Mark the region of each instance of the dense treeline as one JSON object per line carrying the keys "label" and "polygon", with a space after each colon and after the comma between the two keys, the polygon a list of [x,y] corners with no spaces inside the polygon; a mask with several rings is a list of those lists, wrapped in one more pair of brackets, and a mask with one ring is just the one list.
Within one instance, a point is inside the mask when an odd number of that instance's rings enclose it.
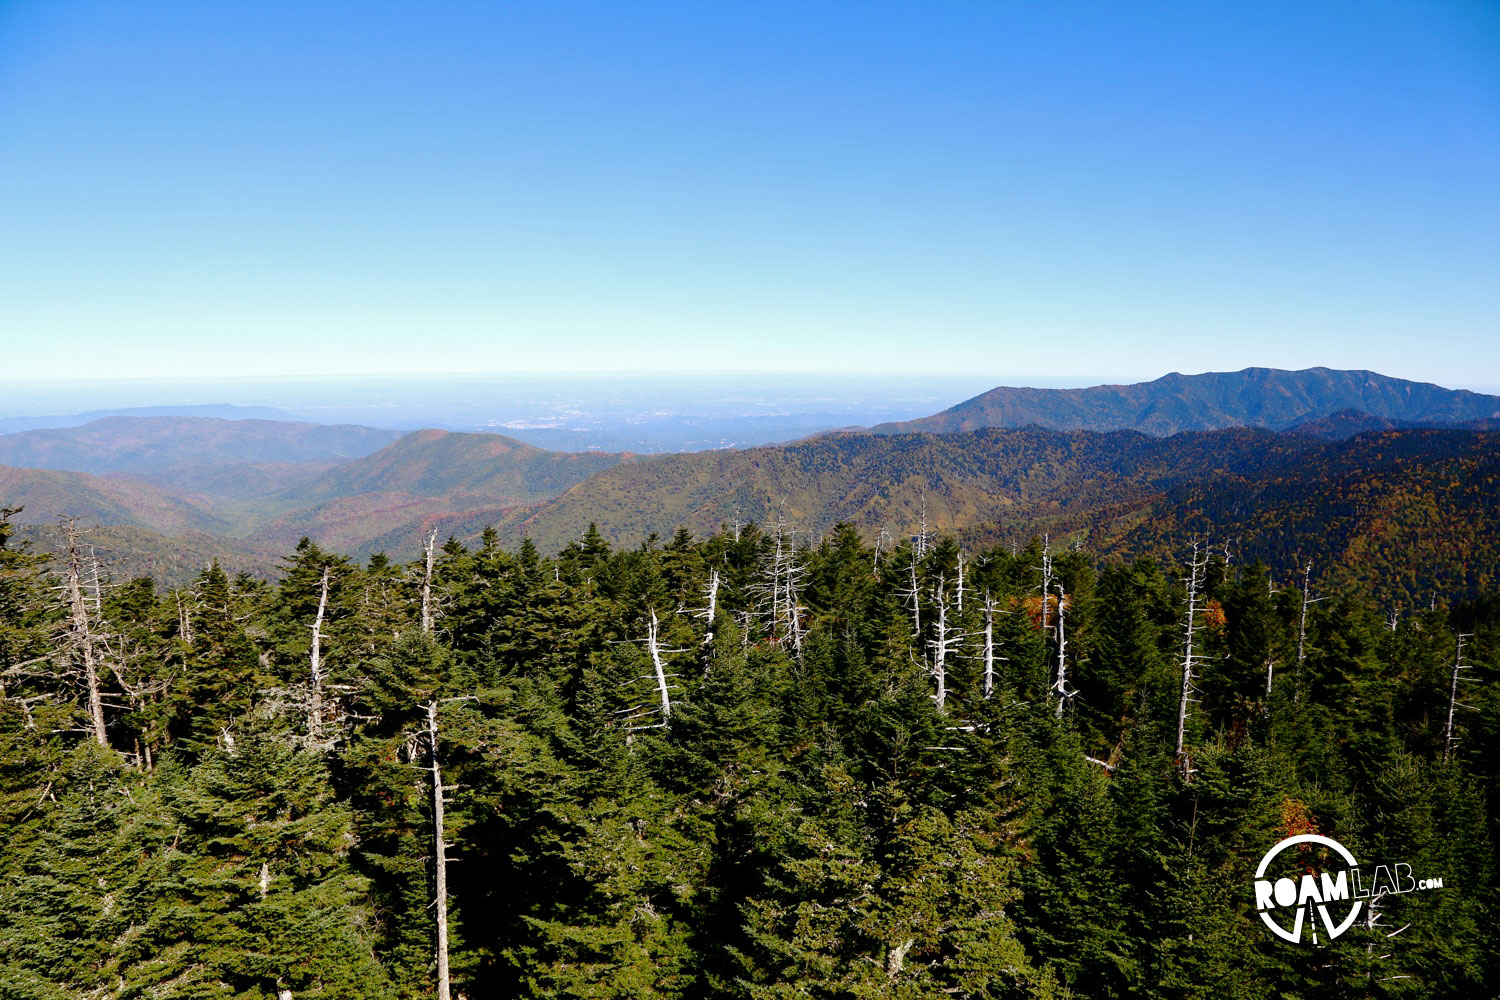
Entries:
{"label": "dense treeline", "polygon": [[[209,566],[185,589],[97,581],[84,535],[47,562],[14,542],[0,519],[0,997],[420,997],[437,995],[447,965],[455,997],[565,997],[1476,996],[1496,993],[1495,817],[1497,685],[1487,683],[1500,641],[1500,600],[1398,612],[1315,593],[1200,549],[1187,568],[1144,562],[1098,569],[1085,553],[1032,546],[972,553],[924,535],[873,549],[846,525],[815,541],[753,526],[618,550],[593,530],[554,556],[503,549],[491,531],[472,550],[452,540],[409,566],[377,556],[362,565],[303,541],[274,585]],[[1448,888],[1388,898],[1375,928],[1359,924],[1333,943],[1285,945],[1256,920],[1250,883],[1262,852],[1291,832],[1333,835],[1360,857],[1404,860]],[[1184,638],[1192,627],[1195,672],[1178,754]],[[1451,681],[1461,633],[1468,670],[1449,729]]]}
{"label": "dense treeline", "polygon": [[1096,546],[1114,555],[1162,555],[1180,547],[1180,539],[1195,532],[1233,540],[1236,549],[1274,566],[1295,567],[1310,558],[1325,578],[1351,584],[1391,602],[1429,602],[1435,591],[1471,595],[1494,592],[1500,549],[1500,439],[1492,433],[1449,430],[1408,430],[1363,434],[1246,474],[1242,469],[1174,487],[1143,511],[1089,532]]}

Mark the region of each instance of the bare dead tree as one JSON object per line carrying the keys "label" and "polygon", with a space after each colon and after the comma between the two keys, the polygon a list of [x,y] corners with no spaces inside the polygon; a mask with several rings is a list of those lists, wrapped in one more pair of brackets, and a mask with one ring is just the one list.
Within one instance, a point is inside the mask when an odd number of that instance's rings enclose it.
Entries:
{"label": "bare dead tree", "polygon": [[919,560],[914,546],[912,550],[909,565],[909,582],[898,594],[908,602],[912,617],[913,642],[919,646],[922,642],[921,591],[918,572]]}
{"label": "bare dead tree", "polygon": [[1444,747],[1443,758],[1446,762],[1452,755],[1459,740],[1455,732],[1455,713],[1458,708],[1472,709],[1474,707],[1457,701],[1457,692],[1460,681],[1471,680],[1462,672],[1471,670],[1472,666],[1464,663],[1464,656],[1466,640],[1472,637],[1471,634],[1458,634],[1457,639],[1455,657],[1451,674],[1449,703],[1444,733]]}
{"label": "bare dead tree", "polygon": [[1303,666],[1306,652],[1307,616],[1310,605],[1322,600],[1322,598],[1311,598],[1310,575],[1312,564],[1309,559],[1304,568],[1304,577],[1302,589],[1295,674],[1295,683],[1294,702],[1300,703],[1303,686]]}
{"label": "bare dead tree", "polygon": [[194,639],[190,609],[183,599],[183,591],[179,589],[175,593],[178,616],[179,635],[184,643],[191,645]]}
{"label": "bare dead tree", "polygon": [[[667,672],[663,656],[687,651],[683,649],[662,647],[660,640],[660,630],[658,617],[654,608],[649,611],[648,632],[644,643],[651,667],[651,671],[626,681],[625,685],[637,684],[641,681],[649,681],[653,684],[655,705],[645,702],[619,710],[616,714],[622,715],[629,731],[667,727],[672,713],[671,690],[678,686],[674,683],[678,675]],[[652,723],[641,722],[652,715],[657,715],[660,721]]]}
{"label": "bare dead tree", "polygon": [[1050,593],[1053,577],[1053,567],[1050,549],[1050,533],[1044,533],[1044,543],[1041,564],[1039,568],[1042,574],[1040,587],[1041,599],[1041,627],[1043,632],[1047,632],[1049,621],[1049,607]]}
{"label": "bare dead tree", "polygon": [[783,641],[789,641],[796,659],[800,662],[803,657],[807,631],[804,622],[805,609],[800,603],[800,595],[806,572],[796,554],[794,538],[789,537],[782,574],[784,589],[783,616]]}
{"label": "bare dead tree", "polygon": [[1199,658],[1194,650],[1195,635],[1199,628],[1196,619],[1200,591],[1207,562],[1206,550],[1200,554],[1201,544],[1195,540],[1192,546],[1192,553],[1187,581],[1188,587],[1188,598],[1184,629],[1183,652],[1181,666],[1182,676],[1175,755],[1185,779],[1190,780],[1193,772],[1185,744],[1187,724],[1191,705],[1199,700],[1194,696],[1200,693],[1196,683],[1196,669]]}
{"label": "bare dead tree", "polygon": [[1058,698],[1055,713],[1060,720],[1065,707],[1076,694],[1076,690],[1070,688],[1067,677],[1065,619],[1066,605],[1066,597],[1061,582],[1057,586],[1058,598],[1058,607],[1057,630],[1058,660],[1056,681],[1052,688]]}
{"label": "bare dead tree", "polygon": [[878,573],[882,553],[892,540],[889,532],[886,527],[881,527],[876,539],[872,571]]}
{"label": "bare dead tree", "polygon": [[955,595],[956,607],[956,612],[962,616],[964,602],[965,584],[964,573],[965,561],[963,552],[961,548],[957,555],[957,579]]}
{"label": "bare dead tree", "polygon": [[924,559],[927,555],[929,544],[929,534],[927,526],[927,507],[924,489],[920,496],[919,519],[919,530],[914,539],[914,553],[918,560]]}
{"label": "bare dead tree", "polygon": [[999,655],[995,652],[994,621],[996,613],[1015,613],[1002,611],[986,590],[983,607],[983,627],[981,631],[982,692],[985,699],[989,699],[993,694],[995,683],[995,663],[1000,662],[1008,662],[1007,658]]}
{"label": "bare dead tree", "polygon": [[664,723],[670,720],[672,710],[666,673],[659,644],[659,627],[656,613],[653,608],[650,613],[650,622],[647,645],[654,672],[659,695],[661,716]]}
{"label": "bare dead tree", "polygon": [[439,750],[439,705],[448,702],[473,700],[468,697],[428,701],[425,705],[432,794],[434,841],[436,952],[439,1000],[451,1000],[451,981],[449,963],[447,852],[448,845],[445,838],[445,814],[446,796],[455,786],[444,786],[441,769]]}
{"label": "bare dead tree", "polygon": [[752,591],[757,598],[756,616],[766,621],[768,630],[775,639],[791,649],[799,662],[803,656],[806,631],[803,621],[805,609],[800,604],[800,594],[806,573],[797,552],[794,533],[788,531],[783,517],[779,513],[771,544],[763,557],[758,577]]}
{"label": "bare dead tree", "polygon": [[433,527],[423,542],[424,560],[423,578],[421,589],[421,628],[424,635],[431,637],[434,633],[433,577],[436,547],[437,528]]}
{"label": "bare dead tree", "polygon": [[704,607],[690,611],[691,617],[705,621],[705,635],[700,645],[708,650],[712,649],[715,633],[715,622],[718,610],[718,595],[721,579],[717,568],[712,566],[706,587]]}
{"label": "bare dead tree", "polygon": [[936,687],[933,699],[939,711],[944,711],[947,693],[947,666],[950,655],[965,635],[950,625],[944,579],[940,576],[933,592],[933,599],[937,609],[937,615],[934,638],[928,642],[932,654],[928,668],[935,681]]}
{"label": "bare dead tree", "polygon": [[330,588],[330,568],[325,565],[321,577],[319,602],[315,618],[311,628],[312,635],[310,650],[310,683],[307,725],[309,743],[320,743],[324,708],[323,703],[323,693],[325,681],[322,653],[323,629]]}
{"label": "bare dead tree", "polygon": [[82,556],[79,544],[80,533],[73,518],[64,518],[60,525],[64,538],[64,591],[69,614],[69,644],[80,658],[83,671],[91,733],[96,742],[102,747],[108,746],[103,709],[103,701],[99,671],[99,645],[83,590],[82,577]]}

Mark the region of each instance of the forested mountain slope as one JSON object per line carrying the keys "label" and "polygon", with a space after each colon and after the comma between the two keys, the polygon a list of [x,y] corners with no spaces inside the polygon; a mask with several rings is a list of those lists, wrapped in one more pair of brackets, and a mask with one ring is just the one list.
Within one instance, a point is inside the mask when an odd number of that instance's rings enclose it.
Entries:
{"label": "forested mountain slope", "polygon": [[0,507],[25,508],[16,517],[17,523],[55,524],[60,516],[72,516],[91,524],[143,527],[170,534],[189,531],[228,532],[233,525],[209,503],[194,498],[178,496],[142,479],[126,476],[100,476],[77,472],[0,466]]}
{"label": "forested mountain slope", "polygon": [[[49,523],[65,512],[94,523],[174,534],[205,531],[232,541],[223,557],[288,548],[304,536],[363,558],[380,551],[408,558],[431,531],[473,541],[491,523],[510,544],[529,537],[546,552],[578,540],[592,523],[611,541],[632,545],[683,526],[702,533],[726,524],[783,520],[818,535],[845,521],[872,539],[914,532],[923,521],[933,530],[956,531],[971,543],[1022,542],[1036,533],[1083,540],[1106,555],[1162,554],[1195,534],[1242,546],[1243,554],[1281,568],[1307,556],[1350,581],[1378,582],[1408,600],[1430,587],[1471,595],[1486,586],[1500,533],[1493,472],[1500,436],[1493,432],[1408,429],[1327,442],[1311,435],[1242,428],[1154,437],[1135,431],[1099,432],[990,428],[951,434],[827,434],[790,445],[660,456],[547,452],[498,435],[425,431],[409,434],[375,453],[330,467],[306,463],[205,467],[182,477],[175,491],[171,472],[140,478],[12,469],[0,476],[0,502],[25,506],[29,523]],[[141,566],[160,556],[154,536],[117,534],[119,565]]]}
{"label": "forested mountain slope", "polygon": [[24,431],[0,436],[0,463],[15,466],[99,473],[119,471],[141,473],[221,465],[341,461],[372,453],[400,437],[401,432],[353,425],[330,425],[290,421],[177,416],[114,416],[74,427]]}
{"label": "forested mountain slope", "polygon": [[1500,432],[1407,430],[1368,434],[1304,453],[1292,462],[1250,474],[1232,471],[1169,489],[1165,497],[1141,513],[1095,529],[1091,542],[1105,552],[1166,557],[1180,550],[1183,539],[1198,536],[1230,544],[1241,557],[1288,569],[1311,561],[1321,578],[1354,583],[1392,600],[1426,601],[1437,591],[1470,596],[1495,590],[1500,580]]}
{"label": "forested mountain slope", "polygon": [[547,451],[498,434],[452,432],[430,429],[411,433],[374,453],[342,464],[309,483],[297,485],[276,495],[282,501],[305,504],[372,493],[396,493],[416,497],[474,496],[529,501],[555,496],[598,472],[634,457],[620,453]]}
{"label": "forested mountain slope", "polygon": [[1349,409],[1389,420],[1447,425],[1500,416],[1500,397],[1394,378],[1367,371],[1349,371],[1315,368],[1297,371],[1251,367],[1235,373],[1173,374],[1145,383],[1072,389],[999,387],[933,416],[872,427],[873,433],[953,433],[988,427],[1023,427],[1032,425],[1063,430],[1097,430],[1132,429],[1155,435],[1238,426],[1265,427],[1280,430]]}
{"label": "forested mountain slope", "polygon": [[787,446],[654,457],[598,475],[505,527],[508,533],[530,536],[546,550],[578,538],[591,521],[609,538],[633,544],[652,532],[666,536],[680,524],[702,532],[736,520],[769,522],[779,516],[819,533],[843,521],[876,533],[883,527],[898,535],[914,529],[924,514],[935,531],[1000,523],[1016,531],[1044,522],[1082,526],[1112,506],[1137,503],[1176,483],[1238,468],[1247,475],[1321,446],[1316,440],[1247,428],[1162,439],[1134,432],[1098,433],[989,429],[952,435],[891,435],[829,434]]}

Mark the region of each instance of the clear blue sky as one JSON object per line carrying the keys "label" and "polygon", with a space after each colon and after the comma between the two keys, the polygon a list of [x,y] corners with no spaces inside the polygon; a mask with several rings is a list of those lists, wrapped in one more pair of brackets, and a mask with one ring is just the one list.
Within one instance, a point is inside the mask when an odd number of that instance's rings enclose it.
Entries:
{"label": "clear blue sky", "polygon": [[1491,0],[1327,3],[580,3],[84,2],[0,0],[0,380],[84,376],[645,369],[984,372],[1001,377],[1099,375],[1130,378],[1258,365],[1360,367],[1457,386],[1500,385],[1500,5]]}

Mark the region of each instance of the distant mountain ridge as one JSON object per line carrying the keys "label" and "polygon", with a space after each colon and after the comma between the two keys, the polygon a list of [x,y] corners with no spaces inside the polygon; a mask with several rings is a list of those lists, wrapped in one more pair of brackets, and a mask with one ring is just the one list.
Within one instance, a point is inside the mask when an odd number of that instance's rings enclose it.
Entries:
{"label": "distant mountain ridge", "polygon": [[110,416],[75,427],[29,430],[0,436],[0,465],[94,473],[122,472],[143,473],[217,465],[343,461],[372,453],[400,437],[402,432],[354,425],[335,425],[293,421],[187,416]]}
{"label": "distant mountain ridge", "polygon": [[1248,368],[1237,372],[1190,375],[1172,373],[1150,382],[1071,389],[998,387],[927,418],[873,426],[872,433],[953,433],[989,427],[1039,427],[1057,430],[1135,430],[1156,436],[1240,426],[1282,430],[1348,410],[1396,422],[1454,426],[1500,417],[1500,397],[1405,380],[1362,370]]}
{"label": "distant mountain ridge", "polygon": [[287,411],[273,407],[221,403],[128,407],[104,409],[68,414],[0,417],[0,434],[11,434],[30,430],[75,427],[108,417],[147,417],[170,416],[205,417],[238,420],[251,419],[289,421],[297,419]]}
{"label": "distant mountain ridge", "polygon": [[[580,538],[591,522],[616,543],[632,545],[683,526],[702,534],[728,523],[784,519],[806,539],[845,521],[873,536],[907,537],[919,522],[977,544],[1046,532],[1112,556],[1169,555],[1185,536],[1211,537],[1278,562],[1301,554],[1356,567],[1346,578],[1390,580],[1408,595],[1439,583],[1474,591],[1495,582],[1486,567],[1500,561],[1500,432],[1500,399],[1361,372],[1251,370],[1207,376],[1169,376],[1151,383],[1077,390],[994,390],[926,420],[936,431],[896,432],[903,424],[825,433],[790,444],[660,455],[548,451],[500,434],[424,430],[404,434],[358,426],[186,417],[106,418],[81,427],[0,436],[0,506],[26,505],[21,521],[40,540],[60,513],[111,528],[98,536],[119,548],[116,565],[184,573],[200,555],[218,553],[260,572],[303,536],[359,558],[378,551],[409,558],[428,531],[469,541],[490,524],[512,545],[527,537],[549,551]],[[1036,401],[1061,402],[1052,422],[1130,419],[1141,428],[1059,431],[1037,426]],[[1404,551],[1419,552],[1437,575],[1421,579],[1403,577]],[[1029,427],[951,428],[1008,414]],[[1242,425],[1159,435],[1176,424],[1228,421]],[[7,468],[7,456],[53,468]]]}
{"label": "distant mountain ridge", "polygon": [[[361,556],[386,547],[406,551],[431,527],[467,534],[557,495],[600,472],[637,457],[626,453],[550,452],[501,435],[427,430],[403,434],[355,426],[170,417],[166,418],[107,418],[79,428],[28,432],[0,438],[24,460],[46,459],[100,471],[0,466],[0,506],[25,506],[18,523],[45,526],[65,514],[86,522],[132,530],[111,536],[146,548],[155,564],[162,564],[163,537],[212,534],[238,543],[228,551],[276,552],[291,547],[302,535]],[[304,461],[233,463],[240,456],[282,455]],[[342,446],[360,452],[341,461],[315,460]]]}

